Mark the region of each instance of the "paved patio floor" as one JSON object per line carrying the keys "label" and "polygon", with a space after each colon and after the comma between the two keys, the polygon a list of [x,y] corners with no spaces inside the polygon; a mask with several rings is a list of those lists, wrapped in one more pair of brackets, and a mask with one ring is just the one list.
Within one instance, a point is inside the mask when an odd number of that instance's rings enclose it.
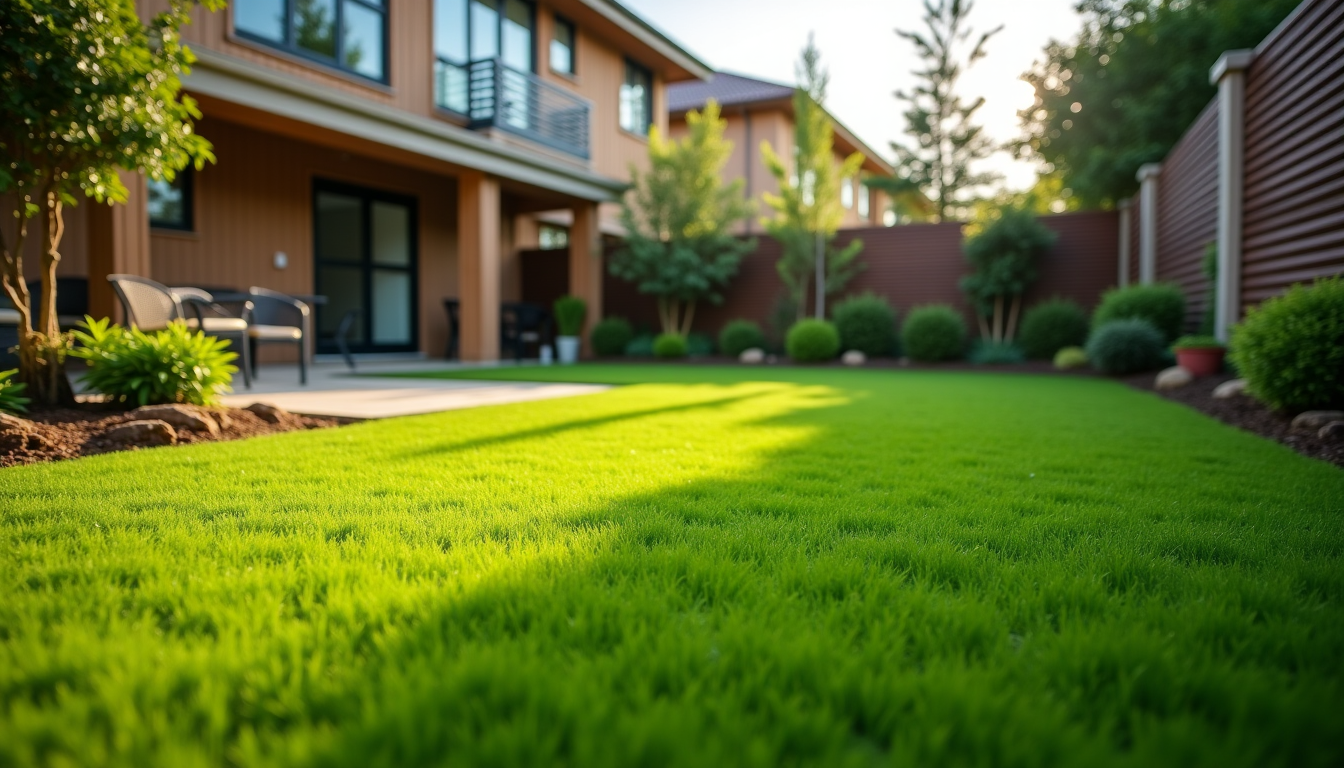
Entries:
{"label": "paved patio floor", "polygon": [[366,419],[395,417],[483,406],[584,395],[604,391],[610,387],[601,385],[474,381],[397,378],[377,374],[457,369],[465,367],[461,364],[422,361],[359,363],[358,375],[352,375],[342,363],[320,363],[309,369],[308,385],[300,387],[297,366],[281,364],[263,365],[250,390],[242,387],[241,377],[235,377],[236,392],[223,398],[225,405],[237,407],[263,402],[300,414]]}

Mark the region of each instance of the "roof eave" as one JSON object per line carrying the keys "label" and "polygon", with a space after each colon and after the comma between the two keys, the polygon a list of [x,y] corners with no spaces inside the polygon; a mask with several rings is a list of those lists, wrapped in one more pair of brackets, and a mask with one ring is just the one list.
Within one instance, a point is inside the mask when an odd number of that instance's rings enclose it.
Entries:
{"label": "roof eave", "polygon": [[584,4],[624,30],[661,55],[688,76],[683,79],[709,80],[715,72],[712,68],[672,39],[616,0],[580,0]]}

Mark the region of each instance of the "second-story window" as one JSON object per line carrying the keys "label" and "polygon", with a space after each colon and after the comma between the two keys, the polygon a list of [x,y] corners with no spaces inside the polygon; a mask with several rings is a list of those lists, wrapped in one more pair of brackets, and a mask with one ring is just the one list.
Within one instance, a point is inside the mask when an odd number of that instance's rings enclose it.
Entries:
{"label": "second-story window", "polygon": [[239,36],[287,49],[304,56],[380,82],[386,82],[387,0],[234,0],[234,30]]}
{"label": "second-story window", "polygon": [[627,59],[625,66],[625,76],[620,91],[619,120],[621,128],[632,133],[643,135],[647,134],[652,123],[652,76],[649,70]]}
{"label": "second-story window", "polygon": [[550,69],[555,72],[573,76],[576,72],[575,64],[576,52],[576,36],[574,24],[559,17],[555,17],[554,24],[554,30],[550,46]]}
{"label": "second-story window", "polygon": [[435,83],[435,99],[438,106],[464,114],[469,113],[472,63],[497,60],[506,68],[521,73],[532,73],[535,66],[534,44],[535,12],[533,4],[524,0],[434,0]]}
{"label": "second-story window", "polygon": [[871,192],[868,187],[860,184],[858,191],[858,214],[861,219],[867,220],[870,216],[870,198]]}
{"label": "second-story window", "polygon": [[846,178],[842,180],[841,191],[841,200],[842,206],[846,209],[851,209],[854,205],[854,193],[853,180]]}

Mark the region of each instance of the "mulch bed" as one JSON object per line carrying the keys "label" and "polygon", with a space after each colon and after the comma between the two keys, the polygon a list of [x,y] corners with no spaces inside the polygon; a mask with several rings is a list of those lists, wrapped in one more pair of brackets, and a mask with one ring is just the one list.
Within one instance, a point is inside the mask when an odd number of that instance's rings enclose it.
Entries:
{"label": "mulch bed", "polygon": [[[140,418],[124,408],[105,404],[89,403],[70,408],[36,408],[22,417],[34,423],[37,439],[29,439],[19,446],[0,445],[0,467],[5,467],[76,458],[121,450],[139,450],[106,440],[102,435],[110,428]],[[302,416],[279,411],[273,423],[248,410],[228,408],[210,409],[220,427],[218,435],[184,429],[176,429],[176,445],[235,440],[294,431],[334,427],[350,421],[333,418]]]}

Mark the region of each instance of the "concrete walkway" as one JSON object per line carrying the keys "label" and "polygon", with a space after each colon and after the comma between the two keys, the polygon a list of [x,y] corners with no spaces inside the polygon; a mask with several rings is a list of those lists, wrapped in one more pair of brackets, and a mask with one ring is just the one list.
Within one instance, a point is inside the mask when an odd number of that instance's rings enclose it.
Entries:
{"label": "concrete walkway", "polygon": [[359,375],[352,375],[342,363],[321,363],[310,368],[307,386],[299,387],[297,365],[263,364],[251,390],[242,388],[241,376],[235,376],[236,393],[223,397],[223,404],[234,407],[245,407],[255,402],[264,402],[294,413],[362,419],[384,418],[597,393],[611,388],[603,385],[476,381],[468,380],[397,378],[378,374],[463,369],[463,364],[421,360],[390,363],[359,363]]}

